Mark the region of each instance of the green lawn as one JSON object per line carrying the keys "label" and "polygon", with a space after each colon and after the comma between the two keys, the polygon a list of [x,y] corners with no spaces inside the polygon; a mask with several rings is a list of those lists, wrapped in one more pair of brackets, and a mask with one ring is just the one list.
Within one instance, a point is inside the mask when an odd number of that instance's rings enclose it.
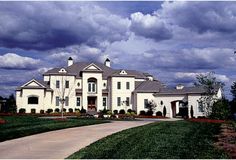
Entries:
{"label": "green lawn", "polygon": [[73,119],[69,119],[66,121],[60,121],[45,119],[39,119],[38,117],[34,116],[0,116],[0,118],[4,119],[8,122],[5,124],[0,124],[0,142],[3,141],[7,140],[21,137],[43,132],[61,129],[66,128],[82,126],[88,125],[97,124],[108,122],[109,121],[90,119],[79,119],[75,118]]}
{"label": "green lawn", "polygon": [[112,159],[141,159],[145,158],[158,159],[180,159],[184,158],[187,159],[202,158],[206,159],[219,158],[229,158],[227,154],[226,154],[221,150],[216,149],[213,145],[215,140],[214,135],[218,133],[220,124],[203,123],[183,121],[179,121],[175,122],[159,122],[140,127],[135,128],[126,130],[112,135],[102,139],[79,151],[75,153],[67,158],[74,159],[86,158],[89,159],[105,159],[103,158]]}

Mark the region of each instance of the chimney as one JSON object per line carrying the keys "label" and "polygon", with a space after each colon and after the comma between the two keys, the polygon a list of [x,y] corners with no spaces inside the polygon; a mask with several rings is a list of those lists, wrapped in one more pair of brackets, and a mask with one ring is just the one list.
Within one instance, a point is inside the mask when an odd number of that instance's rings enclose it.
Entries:
{"label": "chimney", "polygon": [[73,61],[72,57],[69,57],[68,62],[68,66],[69,66],[73,65]]}
{"label": "chimney", "polygon": [[185,87],[181,84],[178,84],[176,87],[177,90],[180,90],[184,88]]}
{"label": "chimney", "polygon": [[109,58],[107,58],[104,63],[105,66],[110,67],[111,67],[111,63]]}

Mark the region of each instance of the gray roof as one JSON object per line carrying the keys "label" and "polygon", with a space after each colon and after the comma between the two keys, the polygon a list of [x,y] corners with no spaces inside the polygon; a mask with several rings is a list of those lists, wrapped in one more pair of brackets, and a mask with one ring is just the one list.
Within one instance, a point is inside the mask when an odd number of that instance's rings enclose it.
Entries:
{"label": "gray roof", "polygon": [[162,83],[159,81],[156,80],[152,81],[141,81],[135,82],[135,88],[134,92],[140,92],[144,93],[147,92],[145,93],[154,92],[159,92],[161,88],[163,88],[164,87]]}
{"label": "gray roof", "polygon": [[[171,95],[176,94],[202,94],[206,93],[206,88],[203,86],[193,86],[191,87],[184,87],[183,89],[169,88],[161,88],[159,92],[154,94],[159,95],[173,94]],[[214,88],[214,92],[217,92],[219,90],[220,86],[215,86]]]}
{"label": "gray roof", "polygon": [[[147,78],[144,73],[134,70],[125,70],[127,73],[127,75],[121,75],[119,74],[121,70],[122,69],[113,69],[104,65],[105,64],[99,63],[92,63],[94,64],[100,68],[103,72],[103,79],[106,79],[111,76],[122,76],[120,77],[127,76],[132,76],[136,78],[144,79]],[[64,67],[67,72],[66,75],[73,75],[77,77],[75,78],[81,78],[81,71],[87,66],[91,64],[90,62],[77,62],[70,66],[66,67]],[[62,74],[58,71],[62,68],[55,68],[50,70],[49,70],[43,75],[58,74]]]}

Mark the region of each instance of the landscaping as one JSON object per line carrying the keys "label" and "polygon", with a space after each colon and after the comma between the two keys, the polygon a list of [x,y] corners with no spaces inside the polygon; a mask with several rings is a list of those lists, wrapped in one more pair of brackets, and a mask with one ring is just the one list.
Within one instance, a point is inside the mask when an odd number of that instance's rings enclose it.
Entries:
{"label": "landscaping", "polygon": [[39,118],[36,116],[25,115],[19,116],[21,115],[16,115],[14,116],[0,116],[0,121],[5,123],[0,124],[0,142],[3,141],[12,139],[26,136],[44,132],[61,129],[73,127],[83,126],[96,124],[105,123],[110,122],[108,121],[96,119],[89,119],[77,118],[62,120],[54,119],[56,120],[50,119],[43,119]]}
{"label": "landscaping", "polygon": [[190,122],[192,121],[178,121],[174,122],[161,122],[153,123],[148,125],[126,130],[112,135],[102,139],[75,153],[67,158],[74,159],[81,159],[79,158],[88,159],[142,159],[146,158],[151,159],[197,159],[195,158],[204,159],[211,159],[215,158],[219,159],[224,158],[229,158],[228,154],[221,150],[215,147],[214,144],[218,139],[214,136],[220,133],[220,123]]}

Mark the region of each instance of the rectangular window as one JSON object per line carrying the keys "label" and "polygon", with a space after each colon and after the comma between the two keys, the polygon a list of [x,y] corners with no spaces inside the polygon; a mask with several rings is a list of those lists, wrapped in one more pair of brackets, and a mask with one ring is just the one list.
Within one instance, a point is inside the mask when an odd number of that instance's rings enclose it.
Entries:
{"label": "rectangular window", "polygon": [[103,97],[103,107],[106,107],[107,105],[107,98],[105,97]]}
{"label": "rectangular window", "polygon": [[121,106],[121,97],[117,97],[117,106]]}
{"label": "rectangular window", "polygon": [[202,102],[198,102],[198,112],[204,112],[204,107]]}
{"label": "rectangular window", "polygon": [[77,97],[76,104],[78,106],[80,106],[81,101],[80,103],[80,97]]}
{"label": "rectangular window", "polygon": [[60,88],[60,81],[58,80],[56,80],[56,88]]}
{"label": "rectangular window", "polygon": [[144,108],[147,108],[148,100],[149,99],[144,99]]}
{"label": "rectangular window", "polygon": [[65,88],[69,88],[69,81],[65,81]]}
{"label": "rectangular window", "polygon": [[121,82],[117,82],[117,89],[121,89]]}
{"label": "rectangular window", "polygon": [[69,98],[67,97],[65,97],[65,106],[68,106],[69,104]]}
{"label": "rectangular window", "polygon": [[56,100],[56,106],[59,106],[59,97],[57,95]]}
{"label": "rectangular window", "polygon": [[126,82],[126,88],[127,90],[130,89],[130,82]]}
{"label": "rectangular window", "polygon": [[92,82],[89,82],[88,85],[88,92],[96,92],[96,83]]}
{"label": "rectangular window", "polygon": [[129,106],[130,104],[130,98],[128,97],[126,97],[126,106]]}

